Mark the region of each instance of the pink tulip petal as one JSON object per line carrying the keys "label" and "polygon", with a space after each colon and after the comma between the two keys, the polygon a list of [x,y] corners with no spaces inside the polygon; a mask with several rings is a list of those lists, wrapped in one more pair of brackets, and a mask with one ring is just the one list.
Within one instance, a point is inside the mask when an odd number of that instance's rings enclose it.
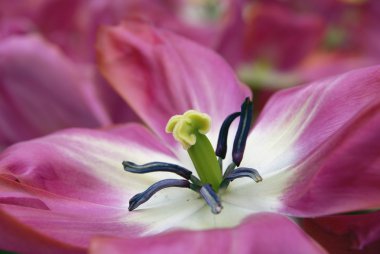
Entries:
{"label": "pink tulip petal", "polygon": [[244,221],[242,224],[235,228],[229,229],[217,229],[205,231],[176,231],[149,237],[139,238],[96,238],[92,241],[90,249],[90,254],[105,253],[127,253],[131,252],[136,253],[179,253],[184,251],[188,253],[206,253],[210,254],[223,253],[239,253],[243,254],[254,253],[326,253],[319,245],[306,235],[292,222],[286,218],[279,215],[271,214],[257,214]]}
{"label": "pink tulip petal", "polygon": [[[244,57],[245,57],[242,48],[244,28],[245,28],[243,10],[246,4],[246,1],[226,0],[227,5],[224,17],[227,21],[224,26],[220,34],[216,34],[220,37],[216,41],[216,46],[212,47],[235,69],[241,62]],[[217,23],[221,24],[223,22],[221,20]],[[208,37],[210,37],[209,34],[208,32]]]}
{"label": "pink tulip petal", "polygon": [[214,131],[219,128],[221,123],[227,115],[239,110],[244,97],[249,96],[249,91],[240,87],[232,71],[220,57],[207,49],[167,31],[144,24],[130,21],[116,27],[102,28],[97,45],[99,55],[98,60],[101,71],[114,87],[146,123],[151,128],[164,139],[173,142],[173,138],[164,133],[165,126],[170,117],[176,114],[181,114],[190,109],[195,109],[207,113],[213,117],[213,123]]}
{"label": "pink tulip petal", "polygon": [[[0,176],[1,190],[0,202],[1,216],[11,217],[11,221],[17,229],[17,224],[22,223],[24,230],[30,234],[32,239],[38,240],[40,237],[45,241],[51,242],[49,248],[57,247],[60,245],[71,245],[77,247],[87,247],[92,236],[98,235],[119,236],[131,236],[140,231],[139,226],[126,223],[125,219],[128,215],[127,207],[121,208],[96,204],[76,199],[67,198],[63,196],[54,194],[1,177]],[[6,242],[0,241],[0,249],[10,247],[16,248],[14,243],[17,239],[21,239],[23,232],[17,230],[8,236],[11,242]],[[32,246],[38,243],[31,242]],[[19,223],[13,222],[15,219]]]}
{"label": "pink tulip petal", "polygon": [[334,213],[376,208],[380,207],[380,188],[379,184],[380,178],[380,159],[379,155],[380,147],[380,138],[378,134],[378,127],[380,124],[380,103],[372,107],[365,110],[360,117],[354,119],[354,123],[346,127],[334,137],[329,140],[317,151],[311,157],[308,161],[300,165],[298,176],[299,178],[293,184],[285,198],[285,210],[297,215],[304,216],[326,215]]}
{"label": "pink tulip petal", "polygon": [[244,51],[245,60],[251,60],[262,61],[266,64],[281,69],[288,69],[293,67],[299,63],[302,59],[320,44],[324,31],[324,26],[323,21],[320,17],[313,14],[303,14],[299,12],[292,11],[286,8],[282,8],[277,5],[269,4],[257,4],[247,8],[247,14],[245,30]]}
{"label": "pink tulip petal", "polygon": [[5,250],[12,251],[20,253],[38,253],[57,254],[86,253],[84,248],[75,247],[67,244],[60,243],[34,231],[7,214],[0,209],[0,228],[1,226],[0,235],[0,249]]}
{"label": "pink tulip petal", "polygon": [[[141,122],[141,121],[136,114],[114,90],[104,79],[96,69],[94,65],[94,71],[91,78],[93,85],[88,86],[89,90],[88,91],[92,108],[98,108],[98,115],[102,115],[102,122],[103,126],[108,126],[114,124],[121,124],[129,122]],[[95,96],[97,100],[92,99],[91,96]],[[101,113],[104,108],[105,110],[104,114]]]}
{"label": "pink tulip petal", "polygon": [[75,64],[65,57],[53,46],[38,37],[30,36],[23,37],[10,37],[0,42],[0,113],[2,117],[0,124],[0,147],[19,141],[43,135],[58,129],[76,126],[91,127],[98,127],[101,121],[97,117],[96,112],[92,111],[85,95],[85,90],[88,84]]}
{"label": "pink tulip petal", "polygon": [[[282,188],[284,195],[280,198],[283,205],[282,212],[298,216],[317,216],[363,209],[376,208],[380,206],[380,159],[379,155],[380,145],[378,130],[380,123],[380,102],[379,98],[380,90],[380,69],[378,66],[350,72],[340,76],[311,84],[306,86],[284,91],[275,95],[264,110],[261,117],[248,139],[247,150],[248,154],[241,164],[253,167],[263,174],[265,180],[266,176],[275,178],[277,173],[286,178],[287,184],[272,188]],[[252,188],[251,194],[256,190],[254,186],[248,188]]]}
{"label": "pink tulip petal", "polygon": [[304,219],[303,226],[307,232],[322,244],[331,253],[377,253],[380,247],[380,211],[362,214],[346,215],[338,215],[325,217],[314,219]]}
{"label": "pink tulip petal", "polygon": [[22,183],[50,192],[64,196],[101,204],[114,205],[126,204],[131,196],[136,194],[136,190],[144,189],[161,177],[148,175],[140,176],[123,171],[122,160],[129,160],[139,164],[147,163],[153,161],[166,161],[179,164],[150,132],[139,125],[128,125],[117,132],[124,135],[88,130],[69,130],[24,143],[20,143],[9,148],[0,155],[0,174],[7,175]]}

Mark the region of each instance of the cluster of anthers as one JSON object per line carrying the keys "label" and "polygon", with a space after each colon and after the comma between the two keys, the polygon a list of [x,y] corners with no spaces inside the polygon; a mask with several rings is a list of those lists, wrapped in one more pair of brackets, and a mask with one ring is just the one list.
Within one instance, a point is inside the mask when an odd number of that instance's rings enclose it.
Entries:
{"label": "cluster of anthers", "polygon": [[[188,188],[200,194],[200,195],[211,208],[212,213],[217,214],[221,212],[223,208],[218,193],[227,188],[230,182],[238,178],[245,177],[250,177],[256,182],[262,181],[262,178],[256,169],[243,167],[239,167],[242,160],[248,135],[251,125],[252,120],[253,102],[247,97],[241,107],[241,111],[233,113],[225,119],[220,129],[216,150],[215,151],[205,134],[209,131],[211,124],[211,120],[208,115],[194,110],[190,110],[181,115],[173,116],[168,122],[165,130],[169,133],[173,133],[174,138],[181,143],[184,149],[186,149],[191,159],[198,174],[199,178],[194,175],[191,171],[178,165],[162,162],[153,162],[142,165],[138,165],[129,161],[123,161],[124,170],[133,173],[143,174],[153,172],[169,172],[174,173],[185,179],[166,179],[156,182],[143,192],[132,197],[129,202],[129,210],[132,211],[142,204],[146,202],[156,193],[164,188],[175,187]],[[232,153],[232,163],[227,166],[223,174],[223,161],[226,156],[228,131],[233,121],[239,117],[240,119],[233,146]]]}

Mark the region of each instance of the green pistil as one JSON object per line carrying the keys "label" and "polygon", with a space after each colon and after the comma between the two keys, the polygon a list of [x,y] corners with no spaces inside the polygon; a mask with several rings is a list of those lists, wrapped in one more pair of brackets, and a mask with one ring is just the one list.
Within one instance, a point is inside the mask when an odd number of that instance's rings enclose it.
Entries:
{"label": "green pistil", "polygon": [[208,138],[203,134],[198,133],[196,136],[197,142],[187,150],[189,155],[200,178],[203,183],[209,183],[217,193],[220,184],[222,181],[222,175],[220,167],[219,169],[219,164],[216,157],[212,146]]}
{"label": "green pistil", "polygon": [[208,115],[194,110],[190,110],[181,115],[173,116],[168,122],[165,130],[169,133],[173,133],[174,138],[186,149],[203,184],[210,184],[216,193],[222,180],[222,173],[213,148],[205,134],[210,130],[211,120]]}

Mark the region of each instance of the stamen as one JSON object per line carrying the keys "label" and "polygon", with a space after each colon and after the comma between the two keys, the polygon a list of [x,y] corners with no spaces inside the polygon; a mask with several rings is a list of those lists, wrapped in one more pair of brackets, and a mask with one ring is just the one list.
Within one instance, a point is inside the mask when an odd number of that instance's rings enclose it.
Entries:
{"label": "stamen", "polygon": [[222,206],[219,198],[211,186],[212,185],[207,184],[202,186],[199,192],[206,202],[211,208],[212,213],[215,214],[219,214],[222,210],[223,207]]}
{"label": "stamen", "polygon": [[142,174],[154,172],[169,172],[174,173],[184,178],[189,180],[190,179],[192,175],[191,171],[184,168],[175,164],[166,163],[162,162],[153,162],[141,165],[138,165],[132,162],[128,161],[123,161],[122,163],[124,167],[124,170],[128,172]]}
{"label": "stamen", "polygon": [[238,178],[244,177],[248,177],[252,178],[255,182],[260,182],[263,180],[261,176],[256,169],[241,167],[242,168],[238,168],[229,174],[228,176],[224,178],[224,181],[232,181]]}
{"label": "stamen", "polygon": [[194,184],[192,185],[201,186],[202,186],[202,183],[200,179],[193,175],[191,175],[189,180]]}
{"label": "stamen", "polygon": [[218,157],[218,162],[221,172],[223,171],[223,159],[220,157]]}
{"label": "stamen", "polygon": [[148,188],[148,189],[141,193],[137,194],[130,199],[129,204],[128,210],[131,211],[135,209],[142,204],[146,202],[156,193],[164,188],[173,187],[190,188],[190,184],[191,183],[186,180],[172,179],[166,179],[155,183]]}
{"label": "stamen", "polygon": [[251,100],[247,97],[241,107],[241,113],[240,120],[237,132],[235,138],[234,142],[232,155],[234,163],[238,166],[239,166],[242,160],[243,156],[250,127],[252,118],[253,106],[253,104]]}
{"label": "stamen", "polygon": [[236,165],[232,162],[227,168],[223,175],[223,180],[220,186],[220,189],[226,189],[228,186],[230,182],[229,180],[225,180],[226,177],[231,174],[236,167]]}
{"label": "stamen", "polygon": [[236,167],[235,163],[232,162],[227,168],[223,176],[223,178],[227,177]]}
{"label": "stamen", "polygon": [[216,155],[221,158],[224,159],[226,155],[227,149],[227,141],[228,133],[230,126],[235,119],[242,114],[239,111],[228,116],[224,121],[220,129],[217,145],[215,152]]}

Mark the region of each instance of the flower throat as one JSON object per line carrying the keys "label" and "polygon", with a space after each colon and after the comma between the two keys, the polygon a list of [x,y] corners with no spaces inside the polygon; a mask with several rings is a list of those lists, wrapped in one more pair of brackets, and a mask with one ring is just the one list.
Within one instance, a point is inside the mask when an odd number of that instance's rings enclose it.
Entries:
{"label": "flower throat", "polygon": [[[246,142],[252,121],[253,105],[252,101],[247,97],[241,107],[241,111],[233,113],[226,118],[221,126],[215,151],[206,135],[210,128],[211,124],[211,119],[207,114],[199,112],[195,110],[190,110],[181,115],[176,115],[170,118],[166,127],[166,132],[172,133],[174,137],[188,153],[198,174],[199,178],[193,175],[191,171],[178,165],[162,162],[153,162],[141,165],[126,161],[122,163],[125,171],[141,174],[153,172],[169,172],[174,173],[185,179],[165,179],[157,182],[150,186],[147,190],[132,197],[129,202],[129,210],[132,211],[142,204],[146,202],[156,193],[164,188],[175,187],[188,188],[200,194],[200,195],[211,208],[212,213],[217,214],[221,212],[223,208],[219,197],[218,192],[227,188],[230,182],[238,178],[245,177],[251,177],[256,183],[263,180],[257,170],[239,166],[243,158]],[[240,119],[234,142],[232,152],[232,163],[223,171],[223,161],[226,156],[228,131],[233,121],[239,117]]]}

